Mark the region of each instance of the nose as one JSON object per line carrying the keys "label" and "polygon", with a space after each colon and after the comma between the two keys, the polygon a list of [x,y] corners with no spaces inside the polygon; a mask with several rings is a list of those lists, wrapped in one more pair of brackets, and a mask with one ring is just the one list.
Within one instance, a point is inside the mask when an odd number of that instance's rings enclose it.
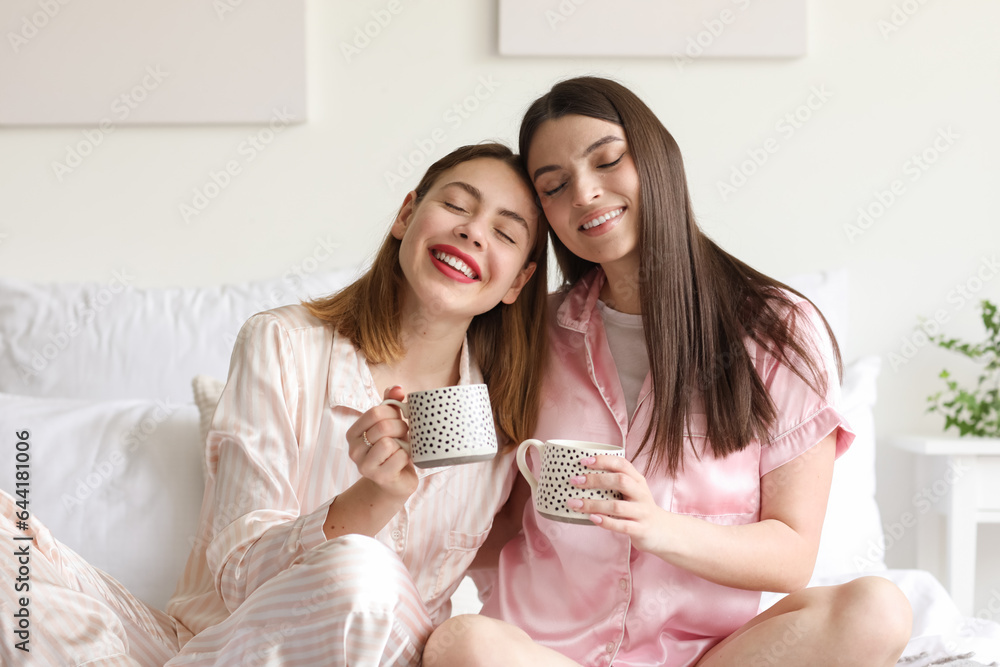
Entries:
{"label": "nose", "polygon": [[467,220],[455,228],[456,235],[464,240],[471,241],[476,248],[482,248],[486,235],[486,228],[485,221],[478,215]]}
{"label": "nose", "polygon": [[572,184],[573,205],[579,207],[586,206],[592,203],[595,199],[599,198],[603,191],[600,179],[594,174],[578,174]]}

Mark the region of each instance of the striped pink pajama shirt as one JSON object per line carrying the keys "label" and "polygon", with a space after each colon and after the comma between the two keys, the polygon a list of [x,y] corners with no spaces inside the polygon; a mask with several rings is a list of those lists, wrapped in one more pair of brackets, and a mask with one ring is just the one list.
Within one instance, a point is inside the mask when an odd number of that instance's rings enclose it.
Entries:
{"label": "striped pink pajama shirt", "polygon": [[[433,627],[450,615],[450,600],[513,484],[510,454],[489,462],[419,471],[420,485],[401,511],[373,538],[354,535],[327,541],[322,528],[332,499],[361,477],[348,455],[346,432],[361,413],[382,402],[364,358],[351,343],[299,306],[289,306],[252,316],[236,340],[227,384],[214,416],[206,447],[206,487],[198,531],[184,574],[164,614],[143,605],[112,580],[54,541],[46,557],[51,559],[52,583],[32,604],[44,605],[53,619],[70,618],[74,623],[33,624],[33,646],[48,645],[60,660],[28,663],[19,654],[11,664],[161,665],[179,649],[168,665],[418,665],[422,646]],[[460,372],[460,384],[483,381],[463,345]],[[67,632],[65,625],[89,624],[101,632]],[[5,663],[10,651],[7,633],[2,643]],[[0,556],[6,570],[9,555]],[[14,527],[0,524],[4,534]]]}

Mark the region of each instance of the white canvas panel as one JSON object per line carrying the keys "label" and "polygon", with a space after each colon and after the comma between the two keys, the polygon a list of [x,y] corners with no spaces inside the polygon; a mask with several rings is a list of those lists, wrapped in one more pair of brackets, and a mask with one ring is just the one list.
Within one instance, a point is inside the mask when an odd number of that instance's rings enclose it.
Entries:
{"label": "white canvas panel", "polygon": [[268,123],[279,117],[286,123],[306,120],[305,71],[305,0],[284,0],[280,2],[247,2],[243,0],[5,0],[0,6],[0,124],[57,125],[91,125],[209,123]]}
{"label": "white canvas panel", "polygon": [[596,56],[709,57],[794,57],[806,55],[807,29],[806,0],[618,0],[499,0],[499,46],[501,55],[542,56]]}

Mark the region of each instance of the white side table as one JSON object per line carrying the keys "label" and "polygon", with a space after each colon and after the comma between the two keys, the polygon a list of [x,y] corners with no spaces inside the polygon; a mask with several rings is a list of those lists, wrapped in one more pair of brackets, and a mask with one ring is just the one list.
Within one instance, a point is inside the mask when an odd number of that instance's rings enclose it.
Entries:
{"label": "white side table", "polygon": [[[979,523],[1000,523],[1000,439],[988,439],[971,437],[962,438],[943,436],[908,436],[896,436],[891,439],[892,444],[902,449],[921,455],[920,465],[922,486],[915,497],[915,504],[923,502],[942,505],[947,517],[947,571],[949,592],[961,612],[969,616],[973,615],[975,585],[977,528]],[[932,474],[929,457],[945,457],[946,467],[938,467],[937,474]]]}

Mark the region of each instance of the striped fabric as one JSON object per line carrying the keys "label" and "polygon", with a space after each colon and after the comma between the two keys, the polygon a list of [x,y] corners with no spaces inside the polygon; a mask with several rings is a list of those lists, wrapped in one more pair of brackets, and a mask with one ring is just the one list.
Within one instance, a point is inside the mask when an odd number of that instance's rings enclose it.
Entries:
{"label": "striped fabric", "polygon": [[[148,607],[129,594],[117,581],[90,565],[76,553],[53,538],[44,525],[32,516],[27,531],[16,529],[13,519],[18,509],[10,495],[0,490],[0,568],[7,580],[0,587],[0,662],[4,666],[44,667],[84,665],[161,667],[177,650],[175,623],[165,613]],[[28,547],[28,591],[15,592],[13,578],[20,568],[13,551],[26,543],[12,538],[34,535]],[[15,635],[14,614],[20,607],[20,596],[28,597],[29,618],[27,653],[14,646],[21,639]]]}
{"label": "striped fabric", "polygon": [[[144,606],[114,581],[53,540],[39,524],[32,568],[32,580],[51,579],[32,602],[34,612],[47,620],[34,623],[33,646],[47,646],[53,654],[32,664],[10,653],[12,586],[1,587],[4,664],[89,665],[162,665],[180,646],[182,650],[168,665],[417,665],[422,646],[432,628],[450,615],[450,600],[513,484],[510,454],[489,462],[419,471],[419,489],[387,526],[373,538],[354,535],[326,541],[322,528],[331,500],[360,477],[348,454],[346,431],[360,414],[382,401],[364,359],[352,345],[298,305],[257,314],[244,325],[234,348],[229,378],[212,423],[206,447],[207,475],[204,503],[186,569],[165,614]],[[461,384],[483,381],[463,346],[460,372]],[[14,527],[3,522],[14,514],[4,505],[0,534],[11,535]],[[6,548],[0,560],[5,570],[16,568]]]}
{"label": "striped fabric", "polygon": [[333,539],[307,552],[295,565],[261,585],[228,619],[199,633],[183,647],[183,652],[168,663],[172,666],[258,665],[419,665],[422,648],[434,627],[410,575],[397,555],[378,540],[356,534]]}

